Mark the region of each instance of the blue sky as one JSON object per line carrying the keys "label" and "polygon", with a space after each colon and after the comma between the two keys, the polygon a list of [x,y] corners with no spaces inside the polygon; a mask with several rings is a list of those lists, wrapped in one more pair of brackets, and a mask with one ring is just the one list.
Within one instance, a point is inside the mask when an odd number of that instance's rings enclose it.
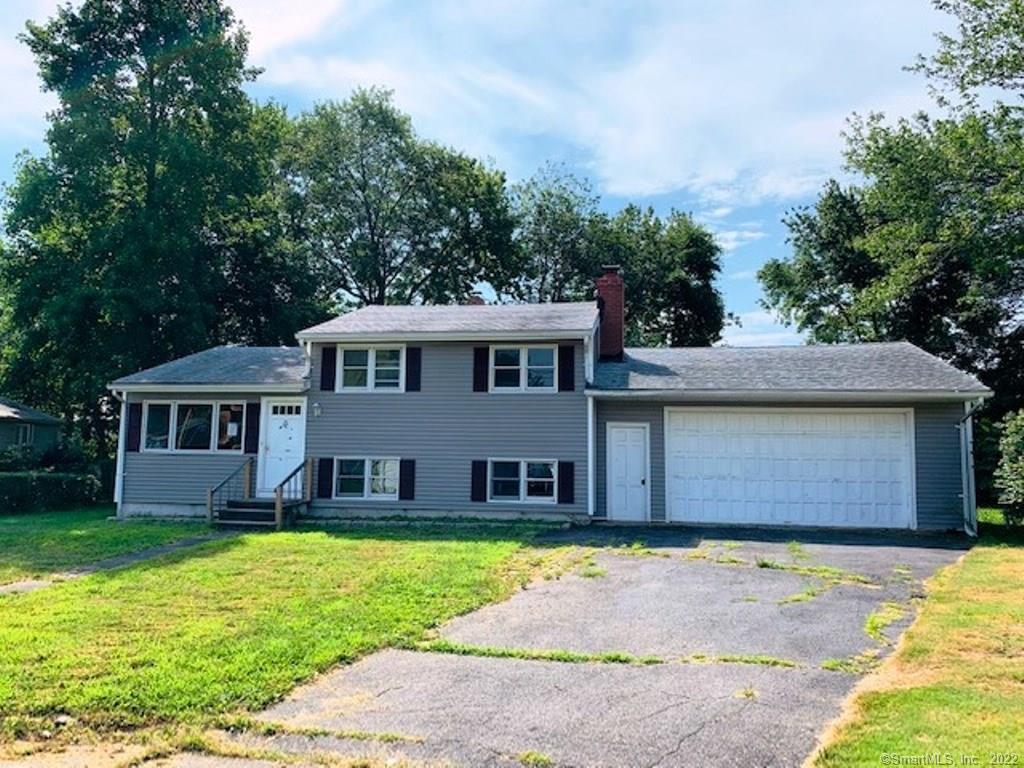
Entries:
{"label": "blue sky", "polygon": [[[343,99],[356,85],[382,85],[394,89],[397,103],[412,115],[419,133],[494,162],[517,181],[550,160],[590,179],[610,212],[632,201],[665,212],[674,207],[691,213],[715,232],[725,251],[722,287],[728,309],[742,317],[744,327],[728,329],[725,340],[734,344],[796,343],[800,338],[761,309],[755,271],[767,259],[788,253],[781,217],[790,208],[812,202],[824,179],[841,174],[841,131],[850,112],[881,111],[894,117],[931,106],[924,81],[901,68],[934,46],[933,34],[949,25],[927,0],[709,0],[702,2],[570,2],[563,0],[388,2],[381,0],[237,0],[231,3],[251,34],[252,62],[266,70],[251,91],[259,99],[273,99],[298,112],[320,99]],[[39,153],[50,96],[40,93],[32,59],[14,38],[28,18],[40,20],[53,13],[55,0],[5,0],[0,40],[0,181],[9,181],[16,152],[24,148]]]}

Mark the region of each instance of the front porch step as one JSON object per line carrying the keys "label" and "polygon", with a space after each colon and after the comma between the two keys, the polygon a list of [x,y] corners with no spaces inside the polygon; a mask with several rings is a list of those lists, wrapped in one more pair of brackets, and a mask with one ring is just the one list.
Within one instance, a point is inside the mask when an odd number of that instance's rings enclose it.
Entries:
{"label": "front porch step", "polygon": [[232,506],[229,501],[229,506],[215,511],[215,521],[223,523],[252,524],[275,524],[275,515],[272,503],[269,508],[262,506]]}

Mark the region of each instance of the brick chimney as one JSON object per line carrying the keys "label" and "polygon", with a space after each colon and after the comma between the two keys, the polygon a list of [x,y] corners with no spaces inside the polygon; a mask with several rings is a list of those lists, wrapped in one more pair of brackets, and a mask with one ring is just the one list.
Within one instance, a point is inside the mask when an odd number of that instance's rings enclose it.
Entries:
{"label": "brick chimney", "polygon": [[600,359],[618,360],[622,358],[624,346],[624,283],[619,265],[603,266],[604,273],[596,280],[596,291],[598,304],[600,311]]}

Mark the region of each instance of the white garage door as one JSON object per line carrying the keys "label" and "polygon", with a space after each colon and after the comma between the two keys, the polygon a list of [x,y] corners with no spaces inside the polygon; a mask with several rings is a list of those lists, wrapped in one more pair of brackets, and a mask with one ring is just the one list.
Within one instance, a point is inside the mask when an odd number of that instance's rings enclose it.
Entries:
{"label": "white garage door", "polygon": [[910,415],[896,410],[859,410],[668,408],[666,412],[666,499],[668,520],[680,522],[899,528],[913,527],[913,462]]}

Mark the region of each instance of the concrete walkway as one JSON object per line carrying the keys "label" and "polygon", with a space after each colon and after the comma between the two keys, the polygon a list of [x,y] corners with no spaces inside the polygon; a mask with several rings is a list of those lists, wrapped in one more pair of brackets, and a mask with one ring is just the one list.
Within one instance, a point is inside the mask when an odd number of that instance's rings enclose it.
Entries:
{"label": "concrete walkway", "polygon": [[56,583],[76,579],[93,573],[112,570],[129,566],[189,547],[234,535],[232,532],[217,532],[209,534],[191,537],[167,544],[153,547],[108,558],[53,574],[47,579],[27,579],[0,585],[0,595],[26,593],[50,586]]}

